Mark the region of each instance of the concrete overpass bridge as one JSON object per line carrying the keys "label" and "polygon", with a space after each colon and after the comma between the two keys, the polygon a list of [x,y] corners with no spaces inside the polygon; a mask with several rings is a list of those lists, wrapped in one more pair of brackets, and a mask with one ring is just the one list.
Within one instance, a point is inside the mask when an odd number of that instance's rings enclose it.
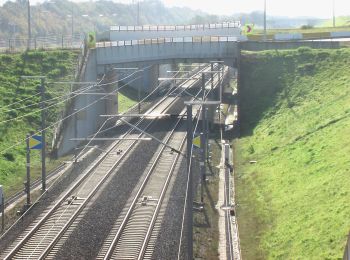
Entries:
{"label": "concrete overpass bridge", "polygon": [[123,41],[105,42],[98,42],[94,51],[96,56],[96,63],[99,68],[103,68],[109,65],[135,63],[168,64],[170,63],[189,62],[208,62],[212,60],[223,60],[228,65],[232,66],[239,54],[238,43],[240,37],[226,36],[199,36],[195,37],[181,37],[163,38]]}
{"label": "concrete overpass bridge", "polygon": [[[221,25],[207,27],[203,26],[178,28],[145,27],[119,28],[110,31],[107,40],[96,43],[96,48],[90,49],[81,78],[87,82],[95,82],[104,74],[109,78],[115,78],[113,68],[130,67],[149,68],[143,72],[143,77],[130,85],[136,88],[142,87],[144,91],[151,91],[158,83],[158,77],[167,76],[162,74],[161,69],[162,64],[209,62],[213,60],[221,60],[230,67],[236,67],[242,50],[292,49],[304,46],[315,48],[340,48],[340,42],[314,41],[282,41],[270,42],[248,41],[246,37],[241,35],[240,26],[232,25]],[[97,102],[101,95],[82,95],[75,98],[72,110],[78,110],[90,103],[95,103],[78,115],[76,120],[71,119],[59,135],[57,143],[61,142],[63,147],[57,154],[64,154],[75,146],[68,140],[74,137],[74,131],[79,132],[79,137],[85,137],[94,133],[101,126],[102,120],[98,115],[115,113],[114,109],[116,100],[112,100],[109,106],[106,100]],[[102,89],[93,89],[92,92],[98,92]],[[147,38],[147,36],[158,36],[155,38]]]}

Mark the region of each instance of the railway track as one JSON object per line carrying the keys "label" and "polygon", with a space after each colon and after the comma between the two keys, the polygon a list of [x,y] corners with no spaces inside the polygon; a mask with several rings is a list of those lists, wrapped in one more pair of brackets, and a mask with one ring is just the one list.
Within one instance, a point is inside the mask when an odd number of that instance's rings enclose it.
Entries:
{"label": "railway track", "polygon": [[[123,210],[123,214],[118,219],[115,225],[111,231],[106,241],[99,254],[98,259],[151,259],[152,254],[146,255],[147,247],[159,212],[171,178],[174,172],[175,167],[180,155],[164,145],[156,154],[152,161],[152,165],[148,171],[136,193],[135,197],[129,206]],[[181,118],[176,121],[172,131],[167,136],[165,142],[170,146],[180,151],[183,147],[186,135],[185,127],[182,121],[184,113],[183,111]]]}
{"label": "railway track", "polygon": [[[162,204],[168,190],[170,181],[176,173],[175,169],[179,160],[180,154],[175,152],[167,147],[163,146],[157,153],[152,160],[152,165],[148,170],[141,183],[133,192],[135,194],[132,200],[127,203],[104,243],[98,255],[97,259],[117,259],[121,260],[128,259],[152,259],[153,253],[157,239],[165,209]],[[166,138],[166,143],[178,151],[183,149],[186,138],[186,127],[182,119],[185,114],[185,110],[183,110],[179,119],[175,122],[175,126]],[[192,98],[194,99],[198,97],[199,93]]]}
{"label": "railway track", "polygon": [[[47,257],[50,252],[62,237],[66,231],[79,215],[103,184],[113,172],[116,167],[138,141],[124,140],[115,142],[108,147],[106,151],[102,153],[69,190],[53,205],[42,213],[38,220],[32,223],[22,235],[8,248],[0,256],[1,259],[43,259]],[[177,100],[176,96],[171,98],[165,98],[158,102],[153,108],[149,110],[149,113],[155,112],[164,113]],[[151,126],[154,121],[149,121],[142,119],[136,125],[145,130]],[[132,138],[138,138],[143,135],[131,130],[122,136]],[[197,79],[187,80],[188,88],[196,83]]]}

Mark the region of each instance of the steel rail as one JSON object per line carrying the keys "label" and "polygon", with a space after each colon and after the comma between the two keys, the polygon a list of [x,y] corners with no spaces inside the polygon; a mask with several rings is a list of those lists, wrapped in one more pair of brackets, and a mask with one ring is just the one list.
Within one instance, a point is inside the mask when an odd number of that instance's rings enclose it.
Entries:
{"label": "steel rail", "polygon": [[[147,173],[136,194],[125,216],[124,217],[122,222],[119,228],[117,233],[111,243],[104,258],[105,260],[110,259],[119,240],[130,217],[132,212],[135,207],[136,203],[144,189],[147,184],[150,177],[153,174],[156,167],[163,153],[163,152],[167,147],[165,146],[164,145],[158,153],[157,156],[148,172]],[[180,122],[182,121],[184,114],[182,114],[182,117],[177,120],[171,132],[166,137],[164,143],[168,143]]]}
{"label": "steel rail", "polygon": [[[164,186],[162,190],[155,210],[153,215],[143,243],[141,249],[139,253],[138,260],[142,260],[143,259],[151,236],[160,210],[166,193],[167,192],[171,177],[173,176],[174,170],[181,154],[177,154],[175,159],[171,167],[167,178]],[[179,148],[180,152],[183,148],[186,140],[186,134],[184,134],[184,135]]]}
{"label": "steel rail", "polygon": [[[4,259],[9,259],[13,257],[30,238],[49,218],[61,205],[72,193],[78,186],[82,184],[85,179],[93,172],[108,155],[121,141],[118,141],[111,145],[106,152],[104,152],[102,156],[95,162],[89,167],[87,169],[83,175],[64,195],[44,216],[22,239],[7,255]],[[150,110],[156,109],[159,105],[163,103],[168,96],[166,96],[154,105]],[[130,129],[124,136],[133,132],[133,129]],[[176,100],[175,98],[167,107],[171,106]],[[136,124],[139,124],[144,120],[142,119]],[[195,79],[191,86],[196,83]]]}
{"label": "steel rail", "polygon": [[[142,193],[146,187],[150,178],[154,172],[164,151],[168,147],[164,146],[159,152],[151,167],[145,177],[132,201],[120,225],[116,234],[110,244],[104,256],[105,260],[112,258],[115,251],[119,242],[135,208],[136,204]],[[157,203],[156,208],[153,213],[151,220],[141,246],[141,249],[138,253],[138,259],[142,259],[146,251],[148,243],[154,227],[160,209],[165,195],[168,188],[169,183],[180,154],[177,153],[173,162],[172,163],[163,186],[160,192],[160,195]],[[173,129],[169,134],[165,142],[168,143],[172,137],[177,127],[182,120],[185,114],[183,110],[181,118],[178,119]],[[183,149],[183,146],[186,139],[185,133],[181,141],[179,150]],[[202,92],[200,91],[193,97],[195,98]],[[199,112],[197,110],[197,115]]]}

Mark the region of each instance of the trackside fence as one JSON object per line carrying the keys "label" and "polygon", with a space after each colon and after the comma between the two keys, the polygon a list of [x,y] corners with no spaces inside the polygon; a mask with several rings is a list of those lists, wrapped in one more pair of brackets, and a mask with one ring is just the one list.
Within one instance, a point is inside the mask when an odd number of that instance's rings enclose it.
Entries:
{"label": "trackside fence", "polygon": [[20,52],[26,50],[36,50],[41,49],[45,50],[56,49],[77,49],[81,48],[84,42],[84,36],[80,34],[76,34],[74,35],[54,35],[43,37],[34,37],[30,39],[26,38],[20,38],[0,39],[0,53],[11,53]]}

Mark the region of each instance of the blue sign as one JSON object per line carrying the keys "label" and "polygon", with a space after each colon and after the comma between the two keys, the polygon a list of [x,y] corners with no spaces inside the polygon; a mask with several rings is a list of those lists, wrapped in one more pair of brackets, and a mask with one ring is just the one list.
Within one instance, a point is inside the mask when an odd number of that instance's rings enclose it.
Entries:
{"label": "blue sign", "polygon": [[33,150],[41,150],[42,148],[42,136],[39,136],[35,135],[31,137],[29,141],[29,148]]}

